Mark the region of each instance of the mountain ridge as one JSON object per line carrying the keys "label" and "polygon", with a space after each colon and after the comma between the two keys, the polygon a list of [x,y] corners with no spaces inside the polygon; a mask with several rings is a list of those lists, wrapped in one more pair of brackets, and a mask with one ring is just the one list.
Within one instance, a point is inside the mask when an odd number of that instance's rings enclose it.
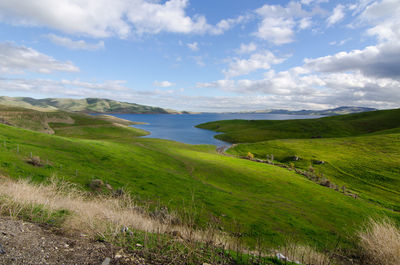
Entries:
{"label": "mountain ridge", "polygon": [[231,113],[252,113],[257,114],[255,113],[264,114],[277,114],[300,115],[327,115],[325,116],[340,115],[347,114],[365,112],[378,110],[374,108],[365,107],[347,106],[342,106],[340,107],[335,108],[320,110],[305,110],[307,109],[299,110],[295,110],[275,109],[271,109],[255,111],[233,112]]}
{"label": "mountain ridge", "polygon": [[181,112],[173,110],[150,106],[107,99],[99,98],[86,98],[82,99],[60,98],[52,98],[36,99],[28,97],[14,97],[0,96],[0,104],[6,106],[20,107],[42,111],[60,111],[58,110],[75,112],[94,113],[133,113],[148,114],[152,113],[163,114],[177,114],[188,113],[186,112]]}

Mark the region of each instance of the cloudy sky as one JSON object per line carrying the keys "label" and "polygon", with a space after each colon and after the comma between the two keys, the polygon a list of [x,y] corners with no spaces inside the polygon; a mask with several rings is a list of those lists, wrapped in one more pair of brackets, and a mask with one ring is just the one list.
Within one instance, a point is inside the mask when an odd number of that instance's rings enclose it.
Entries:
{"label": "cloudy sky", "polygon": [[112,0],[0,0],[0,95],[15,96],[28,96],[36,98],[53,97],[100,97],[181,110],[204,111],[237,111],[275,108],[296,109],[320,109],[347,105],[383,108],[400,108],[400,0],[360,0],[350,1],[316,0],[280,1],[256,0]]}

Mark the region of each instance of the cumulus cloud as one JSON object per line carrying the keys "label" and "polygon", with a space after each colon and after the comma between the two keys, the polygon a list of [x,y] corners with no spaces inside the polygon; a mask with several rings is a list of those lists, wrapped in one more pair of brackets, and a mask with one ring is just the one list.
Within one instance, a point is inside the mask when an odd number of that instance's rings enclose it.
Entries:
{"label": "cumulus cloud", "polygon": [[386,42],[388,43],[383,43],[376,46],[369,46],[362,50],[355,50],[348,52],[341,52],[334,55],[331,55],[314,59],[306,59],[305,62],[306,66],[320,72],[336,72],[357,71],[362,73],[367,76],[371,76],[383,78],[389,78],[400,79],[400,69],[399,65],[400,59],[400,43],[396,42]]}
{"label": "cumulus cloud", "polygon": [[229,65],[229,69],[223,71],[224,75],[228,78],[238,76],[245,75],[257,70],[261,69],[265,70],[271,68],[271,65],[276,64],[282,63],[286,58],[279,58],[275,56],[272,52],[267,50],[257,53],[252,54],[249,59],[243,59],[235,58]]}
{"label": "cumulus cloud", "polygon": [[207,23],[206,19],[203,15],[188,16],[185,11],[188,5],[188,0],[169,0],[164,2],[148,0],[115,0],[111,2],[106,0],[92,0],[82,1],[60,0],[55,1],[41,0],[30,1],[18,0],[4,0],[0,2],[0,20],[11,23],[15,25],[44,26],[52,28],[70,34],[90,36],[101,38],[113,36],[118,36],[121,38],[125,38],[133,32],[137,34],[155,34],[161,32],[184,33],[182,34],[193,33],[204,34],[202,33],[220,34],[237,24],[243,21],[246,17],[239,17],[235,19],[230,19],[222,20],[214,26]]}
{"label": "cumulus cloud", "polygon": [[400,2],[397,0],[383,0],[379,2],[368,3],[368,5],[363,5],[364,9],[360,13],[358,18],[360,22],[369,24],[372,27],[367,30],[368,34],[372,36],[376,36],[380,42],[393,41],[400,42]]}
{"label": "cumulus cloud", "polygon": [[244,79],[235,81],[233,80],[220,80],[213,82],[196,84],[198,88],[212,88],[235,93],[245,96],[253,96],[258,95],[275,100],[267,103],[277,108],[281,103],[285,108],[296,108],[300,106],[306,107],[311,105],[318,106],[327,106],[331,107],[347,105],[369,106],[379,108],[393,108],[397,107],[400,100],[400,94],[397,92],[400,86],[400,82],[389,78],[381,78],[367,77],[360,73],[328,73],[320,74],[303,67],[296,67],[288,70],[276,73],[272,70],[267,73],[265,78],[258,80],[250,80]]}
{"label": "cumulus cloud", "polygon": [[341,21],[345,16],[344,9],[346,7],[342,6],[344,5],[338,4],[334,9],[331,15],[327,19],[327,23],[328,27],[332,26],[337,23]]}
{"label": "cumulus cloud", "polygon": [[162,88],[174,86],[175,84],[171,82],[167,81],[154,81],[153,85],[157,87],[164,87]]}
{"label": "cumulus cloud", "polygon": [[67,72],[78,72],[79,68],[70,62],[62,62],[55,59],[54,58],[39,52],[31,48],[23,46],[17,46],[16,44],[9,42],[0,43],[0,73],[22,73],[26,71],[49,74],[56,71]]}
{"label": "cumulus cloud", "polygon": [[261,39],[265,40],[272,43],[276,45],[280,45],[292,42],[294,41],[294,30],[297,24],[301,30],[307,28],[311,25],[311,20],[308,13],[303,10],[301,4],[297,2],[291,2],[285,7],[278,5],[269,5],[267,4],[256,10],[256,14],[262,18],[262,20],[258,27],[258,30],[253,34]]}
{"label": "cumulus cloud", "polygon": [[95,51],[100,50],[105,48],[104,41],[100,41],[97,43],[87,43],[87,42],[83,40],[79,40],[75,41],[69,38],[60,36],[53,34],[48,34],[47,37],[49,40],[55,44],[65,47],[72,50],[82,50]]}
{"label": "cumulus cloud", "polygon": [[198,43],[196,42],[192,42],[194,43],[188,43],[187,45],[190,50],[194,51],[198,51],[199,50]]}

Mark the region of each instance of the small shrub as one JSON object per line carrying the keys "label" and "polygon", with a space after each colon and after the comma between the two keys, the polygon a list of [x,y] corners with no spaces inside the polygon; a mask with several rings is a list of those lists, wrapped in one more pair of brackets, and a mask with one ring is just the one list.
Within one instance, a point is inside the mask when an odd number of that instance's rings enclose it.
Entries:
{"label": "small shrub", "polygon": [[360,247],[362,256],[365,264],[388,265],[398,265],[400,261],[400,230],[390,219],[386,219],[378,220],[370,219],[364,227],[358,232],[359,242]]}
{"label": "small shrub", "polygon": [[95,191],[99,191],[103,188],[104,184],[105,183],[101,180],[99,179],[95,179],[91,181],[89,185],[90,188]]}
{"label": "small shrub", "polygon": [[255,159],[254,158],[254,154],[253,154],[250,152],[248,152],[246,157],[251,160]]}
{"label": "small shrub", "polygon": [[330,187],[331,186],[331,182],[327,179],[326,178],[322,178],[322,179],[319,184],[326,187]]}
{"label": "small shrub", "polygon": [[33,156],[32,158],[28,159],[28,161],[27,162],[32,165],[35,166],[40,167],[42,166],[40,157],[38,156]]}

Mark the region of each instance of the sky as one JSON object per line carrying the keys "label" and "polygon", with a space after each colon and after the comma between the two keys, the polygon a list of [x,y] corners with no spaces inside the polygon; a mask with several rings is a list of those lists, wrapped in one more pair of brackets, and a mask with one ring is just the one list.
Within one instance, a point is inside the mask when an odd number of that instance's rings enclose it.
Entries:
{"label": "sky", "polygon": [[98,97],[179,110],[217,112],[274,109],[323,109],[341,106],[359,106],[383,109],[400,108],[400,0],[364,0],[344,1],[322,0],[275,1],[247,0],[67,0],[0,0],[0,95],[40,98],[55,97],[79,98]]}

